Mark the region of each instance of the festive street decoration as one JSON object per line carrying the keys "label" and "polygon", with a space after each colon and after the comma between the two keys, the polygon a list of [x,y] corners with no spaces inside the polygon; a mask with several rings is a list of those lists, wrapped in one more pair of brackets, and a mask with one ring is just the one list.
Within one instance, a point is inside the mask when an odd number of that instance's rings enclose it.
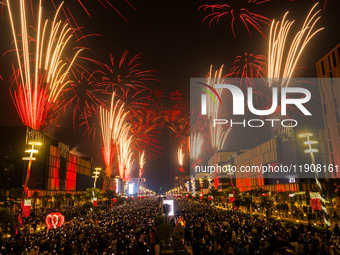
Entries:
{"label": "festive street decoration", "polygon": [[53,228],[54,229],[58,229],[56,228],[61,227],[64,222],[64,216],[60,213],[50,213],[45,219],[46,227],[47,225],[48,230]]}

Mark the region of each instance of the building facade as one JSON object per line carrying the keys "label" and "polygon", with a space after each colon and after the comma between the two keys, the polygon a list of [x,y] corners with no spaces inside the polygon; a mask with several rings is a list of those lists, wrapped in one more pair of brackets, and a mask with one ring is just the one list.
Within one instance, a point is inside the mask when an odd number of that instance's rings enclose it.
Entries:
{"label": "building facade", "polygon": [[[316,67],[317,73],[318,78],[329,78],[327,79],[319,79],[319,88],[325,126],[326,134],[327,145],[329,153],[329,160],[331,164],[336,165],[340,165],[340,94],[340,43],[320,60],[316,63]],[[340,172],[333,172],[333,177],[340,177]]]}
{"label": "building facade", "polygon": [[37,159],[32,161],[29,182],[28,181],[29,195],[30,197],[34,191],[40,191],[39,196],[49,195],[52,196],[58,193],[68,193],[75,194],[88,188],[93,186],[91,174],[92,172],[92,163],[90,158],[81,158],[69,152],[68,146],[64,144],[54,140],[38,131],[28,127],[22,126],[14,127],[6,126],[0,128],[0,191],[2,197],[9,196],[12,191],[22,189],[25,182],[29,162],[22,158],[30,155],[25,150],[30,149],[29,142],[34,141],[41,142],[42,145],[37,148],[38,152],[33,155]]}

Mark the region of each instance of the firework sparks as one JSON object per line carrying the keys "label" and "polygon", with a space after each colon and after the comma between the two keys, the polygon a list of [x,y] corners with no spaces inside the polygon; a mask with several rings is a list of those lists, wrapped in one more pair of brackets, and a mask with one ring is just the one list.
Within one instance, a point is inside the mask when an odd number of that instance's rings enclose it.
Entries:
{"label": "firework sparks", "polygon": [[[213,12],[204,18],[203,23],[210,18],[209,24],[209,28],[214,20],[218,23],[221,17],[227,15],[231,16],[231,25],[232,33],[236,39],[236,35],[234,29],[234,24],[238,18],[243,23],[250,35],[251,35],[250,26],[254,27],[265,39],[266,37],[262,30],[260,23],[270,25],[271,20],[259,14],[251,12],[243,6],[237,8],[233,6],[226,4],[215,4],[211,5],[203,5],[199,7],[199,10],[202,9],[205,11],[209,9]],[[271,0],[251,0],[246,2],[249,4],[253,4],[257,5]]]}
{"label": "firework sparks", "polygon": [[[63,61],[62,57],[65,49],[72,36],[72,29],[67,27],[67,24],[62,25],[62,21],[57,21],[58,13],[62,5],[60,5],[50,26],[48,24],[48,20],[42,21],[42,10],[41,1],[39,2],[38,21],[37,19],[36,37],[29,36],[26,15],[25,0],[20,0],[20,13],[21,41],[17,40],[15,26],[13,21],[14,19],[9,1],[7,0],[7,4],[9,13],[17,58],[18,70],[14,71],[12,82],[15,88],[11,93],[13,101],[20,118],[24,124],[37,130],[40,130],[41,126],[45,124],[46,118],[50,110],[58,104],[58,99],[64,88],[71,82],[66,78],[75,60],[82,49],[77,51],[70,62]],[[30,52],[30,41],[36,42],[35,53]],[[20,41],[22,48],[18,49]],[[31,59],[32,54],[35,58]]]}
{"label": "firework sparks", "polygon": [[140,167],[139,172],[139,178],[141,178],[143,173],[144,173],[145,156],[145,151],[141,152],[143,153],[139,153],[139,169]]}
{"label": "firework sparks", "polygon": [[125,119],[128,113],[129,112],[124,112],[124,105],[119,106],[120,102],[119,99],[114,105],[114,100],[115,94],[112,95],[110,111],[101,106],[99,108],[99,117],[101,129],[102,143],[102,153],[104,161],[106,168],[106,173],[108,177],[110,174],[110,167],[113,161],[114,155],[114,145],[120,141],[119,139],[123,132],[126,128]]}
{"label": "firework sparks", "polygon": [[203,136],[201,133],[191,134],[190,141],[190,155],[191,159],[196,160],[198,159],[200,152],[201,154],[201,150],[204,140]]}
{"label": "firework sparks", "polygon": [[184,166],[184,160],[185,154],[183,146],[183,144],[180,144],[178,150],[178,162],[180,166],[180,171],[184,171],[183,164]]}
{"label": "firework sparks", "polygon": [[[112,1],[106,0],[102,1],[98,0],[98,1],[103,7],[107,9],[111,8],[115,10],[126,22],[128,22],[127,20],[118,10],[111,2],[114,2]],[[88,15],[90,17],[91,17],[90,12],[88,7],[86,7],[82,0],[78,0],[79,3]],[[126,3],[132,8],[136,11],[138,11],[135,8],[129,1],[125,0],[123,1]]]}
{"label": "firework sparks", "polygon": [[131,126],[131,132],[133,137],[132,150],[142,152],[150,158],[156,158],[155,153],[161,153],[157,150],[162,147],[159,146],[160,143],[158,139],[161,134],[160,130],[162,123],[161,121],[162,117],[156,109],[148,108],[144,107],[144,108],[137,109],[132,112],[134,113],[129,115],[129,122]]}
{"label": "firework sparks", "polygon": [[243,56],[237,56],[229,73],[227,77],[239,79],[241,87],[243,85],[243,81],[245,81],[245,85],[246,87],[250,86],[254,87],[254,80],[252,79],[258,78],[262,78],[267,77],[267,58],[263,55],[257,55],[245,53],[244,54]]}
{"label": "firework sparks", "polygon": [[133,157],[133,153],[131,149],[132,137],[130,134],[130,126],[126,125],[124,129],[118,139],[118,145],[117,143],[118,148],[117,153],[118,151],[118,164],[119,174],[121,179],[128,180],[131,171],[132,165],[134,161]]}
{"label": "firework sparks", "polygon": [[325,28],[320,28],[315,31],[313,31],[316,24],[320,18],[317,14],[322,10],[319,10],[314,13],[317,3],[311,9],[306,18],[300,31],[295,36],[290,46],[290,48],[286,57],[285,64],[282,73],[282,64],[284,60],[285,47],[287,38],[294,21],[286,20],[287,12],[280,23],[273,20],[270,31],[269,43],[268,66],[268,71],[269,85],[273,87],[273,83],[278,82],[280,78],[282,78],[280,86],[288,86],[298,61],[304,49],[313,36]]}
{"label": "firework sparks", "polygon": [[229,133],[231,130],[230,126],[227,130],[224,130],[221,125],[216,126],[218,127],[213,127],[213,125],[211,122],[210,126],[211,140],[211,144],[214,150],[217,151],[222,150],[225,142]]}
{"label": "firework sparks", "polygon": [[115,57],[111,54],[110,57],[110,65],[105,65],[107,72],[107,76],[103,78],[102,84],[97,84],[100,86],[113,89],[118,86],[120,87],[124,95],[127,88],[135,90],[139,88],[143,89],[148,87],[144,84],[148,81],[160,81],[155,78],[155,74],[156,70],[143,70],[141,61],[140,63],[141,54],[137,54],[130,58],[128,58],[129,51],[125,51],[122,55],[122,57],[117,61]]}
{"label": "firework sparks", "polygon": [[[211,65],[209,74],[205,86],[212,88],[216,91],[216,94],[212,95],[214,98],[213,100],[211,97],[207,97],[207,103],[208,107],[207,118],[210,119],[218,119],[220,105],[221,104],[215,103],[218,99],[221,103],[221,99],[220,99],[223,89],[217,89],[215,88],[215,84],[220,84],[224,83],[224,79],[222,78],[223,66],[218,70],[214,72],[216,73],[212,77],[212,67]],[[211,125],[210,126],[210,132],[211,144],[213,148],[213,149],[218,150],[222,149],[225,141],[231,129],[230,128],[226,131],[224,131],[220,124],[218,128],[216,128]]]}

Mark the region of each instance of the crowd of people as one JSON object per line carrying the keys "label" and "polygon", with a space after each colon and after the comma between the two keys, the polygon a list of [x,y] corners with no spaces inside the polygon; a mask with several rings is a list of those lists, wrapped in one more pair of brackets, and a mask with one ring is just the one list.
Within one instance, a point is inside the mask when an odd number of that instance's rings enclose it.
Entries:
{"label": "crowd of people", "polygon": [[301,222],[299,225],[283,221],[262,219],[258,217],[238,211],[220,209],[209,205],[194,203],[183,200],[179,202],[179,206],[178,215],[181,215],[186,222],[186,227],[184,237],[186,245],[192,245],[192,250],[194,255],[202,254],[207,255],[223,254],[232,255],[252,255],[260,253],[265,248],[266,242],[269,238],[276,236],[281,236],[289,241],[299,255],[316,255],[320,254],[327,255],[334,255],[338,254],[340,230],[336,223],[334,229],[321,229],[309,224],[305,227]]}
{"label": "crowd of people", "polygon": [[[60,228],[49,230],[42,228],[45,215],[32,215],[21,229],[13,227],[10,238],[1,240],[0,255],[17,254],[31,255],[40,254],[73,254],[78,255],[125,254],[155,254],[155,246],[158,242],[154,218],[162,213],[158,198],[149,198],[109,208],[102,206],[96,206],[91,213],[80,206],[49,209],[46,213],[58,211],[70,218]],[[338,253],[340,231],[337,225],[332,229],[321,230],[311,225],[295,225],[282,221],[270,221],[238,211],[225,210],[209,205],[198,203],[184,199],[175,199],[175,218],[169,223],[174,225],[181,216],[185,223],[183,238],[184,245],[195,255],[255,255],[262,251],[268,238],[275,236],[281,236],[289,241],[299,255],[337,255]]]}
{"label": "crowd of people", "polygon": [[145,199],[120,206],[114,207],[109,209],[104,206],[98,206],[93,209],[93,212],[87,212],[81,206],[72,208],[70,207],[49,209],[47,213],[57,211],[73,217],[70,221],[66,221],[60,228],[48,230],[30,231],[33,228],[43,224],[46,215],[31,217],[28,223],[21,229],[13,230],[10,240],[2,240],[0,254],[4,255],[11,254],[22,254],[26,255],[45,254],[66,254],[87,255],[91,254],[95,255],[108,254],[149,254],[151,245],[155,245],[155,230],[153,226],[154,217],[160,214],[160,207],[157,199]]}

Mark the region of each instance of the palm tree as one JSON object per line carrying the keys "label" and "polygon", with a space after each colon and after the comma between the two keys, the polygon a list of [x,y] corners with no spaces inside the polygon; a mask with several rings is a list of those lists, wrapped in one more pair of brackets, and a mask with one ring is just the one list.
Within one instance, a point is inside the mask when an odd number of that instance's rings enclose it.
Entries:
{"label": "palm tree", "polygon": [[54,196],[55,200],[57,203],[58,207],[60,207],[60,206],[65,199],[65,195],[58,193],[60,194],[58,194]]}
{"label": "palm tree", "polygon": [[39,193],[39,191],[34,191],[33,195],[32,193],[33,203],[33,210],[35,210],[36,201],[39,196],[40,191]]}
{"label": "palm tree", "polygon": [[74,200],[78,203],[82,201],[82,195],[78,194],[77,194],[75,195],[74,196]]}
{"label": "palm tree", "polygon": [[270,209],[273,205],[273,201],[269,200],[264,200],[266,201],[262,201],[260,205],[260,207],[264,208],[266,212],[267,220],[268,220],[269,215],[269,211]]}
{"label": "palm tree", "polygon": [[103,197],[103,191],[99,189],[95,189],[94,191],[94,188],[87,188],[85,194],[85,198],[88,199],[93,199],[91,198],[96,197],[98,199],[104,198]]}
{"label": "palm tree", "polygon": [[248,212],[252,203],[252,199],[249,197],[244,197],[241,201],[241,205],[245,207],[247,211]]}
{"label": "palm tree", "polygon": [[103,195],[104,197],[108,199],[107,205],[108,207],[111,201],[112,203],[112,198],[115,196],[116,192],[112,190],[106,190]]}
{"label": "palm tree", "polygon": [[46,207],[44,206],[48,207],[48,201],[52,199],[53,198],[49,195],[44,195],[43,198],[43,206]]}
{"label": "palm tree", "polygon": [[221,193],[217,190],[219,189],[211,188],[208,193],[208,195],[212,196],[213,198],[212,200],[213,202],[217,200],[216,199],[220,194]]}
{"label": "palm tree", "polygon": [[69,205],[69,202],[72,198],[72,194],[68,193],[66,193],[65,196],[66,200],[66,204]]}

